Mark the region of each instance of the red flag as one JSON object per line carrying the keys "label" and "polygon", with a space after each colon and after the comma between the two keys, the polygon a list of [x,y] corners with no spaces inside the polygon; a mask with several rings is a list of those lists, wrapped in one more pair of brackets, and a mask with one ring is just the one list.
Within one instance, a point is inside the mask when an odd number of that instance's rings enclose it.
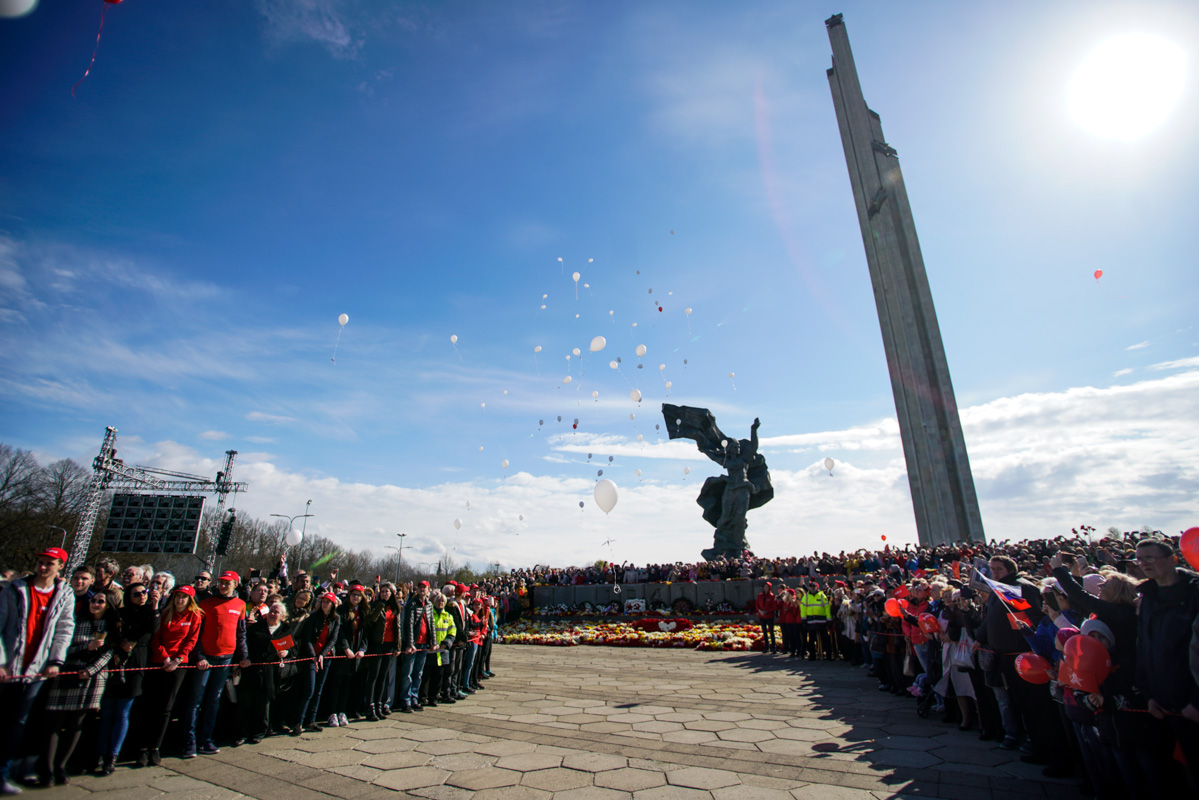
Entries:
{"label": "red flag", "polygon": [[272,644],[277,651],[290,650],[295,647],[295,643],[294,639],[290,634],[279,639],[272,640]]}

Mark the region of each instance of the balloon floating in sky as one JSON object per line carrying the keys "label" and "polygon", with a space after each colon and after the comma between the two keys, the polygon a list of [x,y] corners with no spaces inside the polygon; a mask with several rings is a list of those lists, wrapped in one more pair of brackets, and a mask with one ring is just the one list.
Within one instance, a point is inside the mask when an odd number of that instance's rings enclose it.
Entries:
{"label": "balloon floating in sky", "polygon": [[453,524],[455,528],[460,530],[462,526],[462,522],[461,519],[456,518],[453,522]]}
{"label": "balloon floating in sky", "polygon": [[581,355],[581,350],[577,347],[572,349],[572,354],[576,357]]}
{"label": "balloon floating in sky", "polygon": [[568,384],[572,382],[572,377],[568,375],[564,377],[563,382],[564,384]]}
{"label": "balloon floating in sky", "polygon": [[509,465],[509,461],[507,459],[503,459],[501,463],[501,467],[506,470],[507,469]]}
{"label": "balloon floating in sky", "polygon": [[597,390],[593,390],[592,392],[592,396],[594,399],[598,399],[599,392]]}
{"label": "balloon floating in sky", "polygon": [[1104,270],[1100,269],[1099,270],[1095,270],[1094,274],[1094,278],[1097,280],[1101,279],[1103,275],[1103,271]]}
{"label": "balloon floating in sky", "polygon": [[685,475],[687,475],[691,472],[690,471],[689,467],[685,467],[683,471]]}
{"label": "balloon floating in sky", "polygon": [[632,389],[630,393],[631,399],[635,402],[641,402],[642,396],[640,391],[636,389]]}
{"label": "balloon floating in sky", "polygon": [[640,469],[636,469],[635,472],[635,473],[639,478],[642,474],[642,472]]}
{"label": "balloon floating in sky", "polygon": [[343,313],[338,316],[339,328],[335,342],[335,346],[331,360],[335,363],[336,361],[336,354],[339,344],[342,330],[348,322],[348,314]]}
{"label": "balloon floating in sky", "polygon": [[451,335],[450,340],[452,344],[457,344],[455,343],[459,340],[458,339],[457,335]]}
{"label": "balloon floating in sky", "polygon": [[584,502],[580,500],[579,505],[580,509],[583,509],[584,507]]}
{"label": "balloon floating in sky", "polygon": [[288,531],[286,538],[286,544],[293,547],[301,544],[303,539],[303,531],[293,528]]}
{"label": "balloon floating in sky", "polygon": [[599,470],[597,470],[597,476],[601,476],[601,478],[603,474],[603,470],[601,469]]}
{"label": "balloon floating in sky", "polygon": [[643,435],[641,434],[637,434],[636,439],[639,443],[643,441]]}
{"label": "balloon floating in sky", "polygon": [[606,514],[613,510],[618,500],[618,488],[612,480],[608,479],[604,479],[597,482],[594,491],[594,497],[597,504],[600,508]]}
{"label": "balloon floating in sky", "polygon": [[543,348],[539,345],[534,347],[534,353],[540,353],[542,349]]}
{"label": "balloon floating in sky", "polygon": [[613,360],[609,362],[609,367],[614,370],[618,369],[619,365],[617,361]]}
{"label": "balloon floating in sky", "polygon": [[824,467],[831,475],[835,462],[831,457],[826,457],[823,462]]}
{"label": "balloon floating in sky", "polygon": [[598,352],[604,349],[606,345],[606,339],[602,336],[596,336],[591,342],[589,348],[591,352]]}
{"label": "balloon floating in sky", "polygon": [[644,356],[647,351],[647,347],[643,344],[637,346],[636,350],[636,354],[639,358]]}
{"label": "balloon floating in sky", "polygon": [[347,314],[341,313],[338,318],[339,325],[343,326],[347,324],[349,318]]}

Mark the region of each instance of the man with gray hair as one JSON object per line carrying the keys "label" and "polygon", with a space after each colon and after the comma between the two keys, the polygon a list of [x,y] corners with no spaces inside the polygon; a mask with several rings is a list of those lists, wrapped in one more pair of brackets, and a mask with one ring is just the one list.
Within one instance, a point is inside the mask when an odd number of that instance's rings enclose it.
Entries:
{"label": "man with gray hair", "polygon": [[148,585],[150,590],[150,600],[156,600],[160,611],[164,609],[168,604],[170,600],[170,596],[176,584],[175,578],[171,572],[165,570],[161,570],[154,574],[153,578]]}

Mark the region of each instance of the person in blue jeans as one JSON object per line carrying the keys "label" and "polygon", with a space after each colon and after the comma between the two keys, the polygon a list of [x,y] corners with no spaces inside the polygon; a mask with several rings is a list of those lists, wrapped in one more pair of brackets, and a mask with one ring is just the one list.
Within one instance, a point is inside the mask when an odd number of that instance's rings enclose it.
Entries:
{"label": "person in blue jeans", "polygon": [[427,652],[435,647],[435,629],[433,621],[433,606],[429,599],[430,585],[428,581],[421,581],[405,603],[401,629],[401,657],[399,669],[399,691],[396,700],[399,712],[408,713],[423,708],[419,702],[419,692]]}
{"label": "person in blue jeans", "polygon": [[321,595],[317,611],[306,618],[295,635],[300,659],[301,657],[298,711],[292,733],[298,736],[301,729],[316,732],[321,730],[315,720],[326,680],[332,669],[332,663],[327,663],[324,659],[332,654],[339,636],[341,618],[335,611],[339,601],[332,592]]}
{"label": "person in blue jeans", "polygon": [[246,641],[246,603],[235,594],[240,579],[236,572],[227,571],[218,578],[216,594],[204,600],[200,605],[204,615],[198,651],[194,662],[195,670],[192,677],[191,700],[183,715],[186,734],[183,758],[195,758],[197,751],[206,755],[220,752],[212,738],[220,705],[221,694],[231,666],[235,661],[242,667],[248,667],[250,663]]}

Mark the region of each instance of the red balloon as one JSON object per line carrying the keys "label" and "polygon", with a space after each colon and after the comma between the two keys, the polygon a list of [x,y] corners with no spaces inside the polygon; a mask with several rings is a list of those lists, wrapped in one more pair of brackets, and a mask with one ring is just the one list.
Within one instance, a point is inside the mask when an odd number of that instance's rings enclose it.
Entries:
{"label": "red balloon", "polygon": [[902,613],[901,601],[894,598],[888,598],[884,604],[885,612],[892,617],[900,617]]}
{"label": "red balloon", "polygon": [[927,613],[919,615],[918,622],[920,628],[923,633],[930,636],[939,634],[942,631],[938,620],[934,615]]}
{"label": "red balloon", "polygon": [[1199,570],[1199,527],[1192,527],[1184,532],[1180,539],[1180,548],[1183,555],[1192,568]]}
{"label": "red balloon", "polygon": [[1068,665],[1070,674],[1068,683],[1071,687],[1087,693],[1097,693],[1100,686],[1110,673],[1112,664],[1108,650],[1096,639],[1088,635],[1073,636],[1066,644],[1063,659],[1063,663]]}
{"label": "red balloon", "polygon": [[881,535],[881,540],[885,542],[887,538],[886,535]]}
{"label": "red balloon", "polygon": [[1102,277],[1103,273],[1103,270],[1099,269],[1101,270],[1096,270],[1094,273],[1094,277],[1097,281],[1098,280]]}
{"label": "red balloon", "polygon": [[575,423],[571,425],[573,429],[577,429],[578,425],[579,424]]}
{"label": "red balloon", "polygon": [[105,0],[106,3],[113,4],[119,4],[124,0]]}
{"label": "red balloon", "polygon": [[1037,684],[1044,684],[1049,682],[1048,670],[1052,670],[1052,664],[1041,656],[1035,653],[1023,653],[1017,656],[1015,663],[1016,669],[1021,678],[1030,683]]}

